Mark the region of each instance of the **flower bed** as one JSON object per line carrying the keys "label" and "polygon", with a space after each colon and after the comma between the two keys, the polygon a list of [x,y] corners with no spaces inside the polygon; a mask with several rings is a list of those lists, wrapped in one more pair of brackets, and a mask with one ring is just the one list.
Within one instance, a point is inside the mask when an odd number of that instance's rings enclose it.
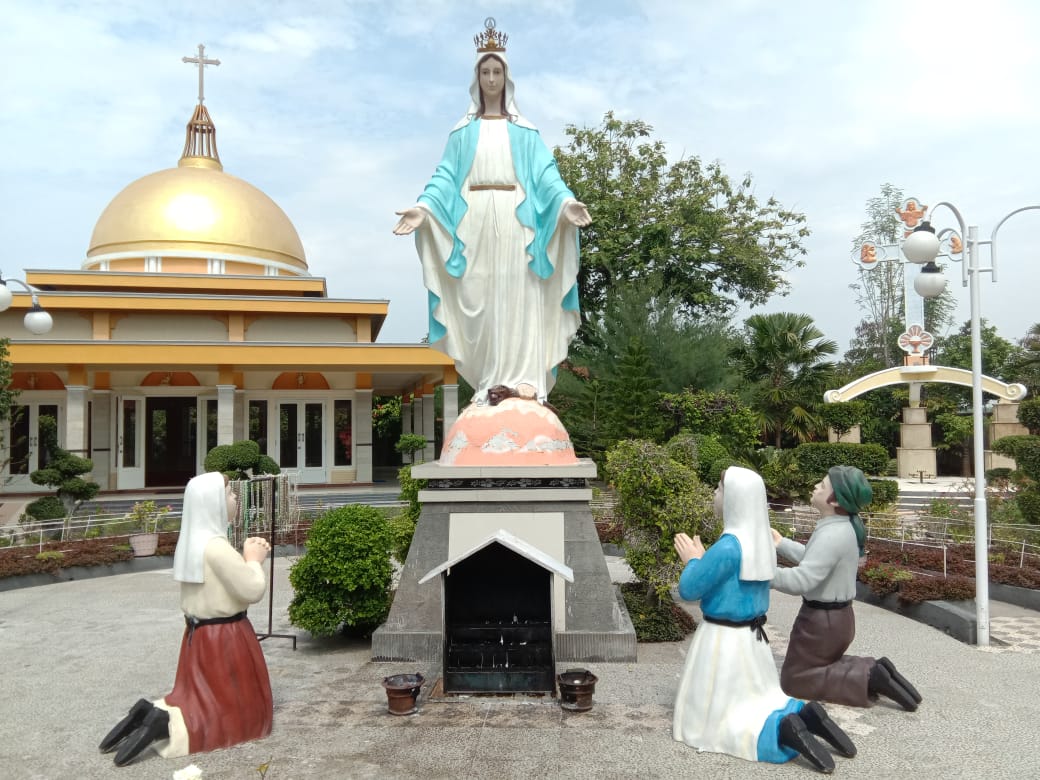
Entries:
{"label": "flower bed", "polygon": [[[944,575],[944,550],[879,540],[869,540],[866,564],[860,568],[858,578],[869,585],[877,595],[896,593],[903,602],[916,603],[927,600],[958,600],[974,598],[975,592],[974,580],[975,574],[974,545],[949,545],[945,552],[945,577]],[[1021,567],[1000,562],[1004,554],[999,548],[994,547],[989,565],[989,578],[991,582],[1032,589],[1040,589],[1040,565],[1027,559]]]}

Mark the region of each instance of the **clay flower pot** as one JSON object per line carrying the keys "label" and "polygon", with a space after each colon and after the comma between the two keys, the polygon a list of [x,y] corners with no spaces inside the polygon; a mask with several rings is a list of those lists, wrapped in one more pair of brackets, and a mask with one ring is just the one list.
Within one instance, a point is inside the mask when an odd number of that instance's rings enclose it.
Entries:
{"label": "clay flower pot", "polygon": [[592,673],[585,669],[570,669],[556,676],[560,694],[560,704],[563,709],[578,712],[590,710],[592,706],[592,698],[598,678]]}
{"label": "clay flower pot", "polygon": [[388,702],[388,711],[395,715],[407,715],[417,712],[416,702],[424,677],[419,673],[412,674],[400,674],[384,677],[382,683],[386,691]]}
{"label": "clay flower pot", "polygon": [[135,557],[145,557],[155,555],[159,539],[159,533],[138,533],[132,534],[128,537],[128,541],[133,551]]}

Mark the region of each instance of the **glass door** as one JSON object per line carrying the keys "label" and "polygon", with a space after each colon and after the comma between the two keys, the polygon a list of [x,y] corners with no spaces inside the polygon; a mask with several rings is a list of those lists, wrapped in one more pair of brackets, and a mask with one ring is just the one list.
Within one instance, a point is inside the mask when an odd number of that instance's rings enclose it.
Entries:
{"label": "glass door", "polygon": [[12,406],[6,442],[9,456],[8,470],[10,479],[4,487],[6,492],[51,492],[53,488],[36,485],[30,480],[30,474],[47,464],[49,456],[41,434],[41,420],[44,426],[53,425],[58,444],[62,443],[64,436],[59,404],[52,402],[31,402]]}
{"label": "glass door", "polygon": [[278,462],[282,469],[298,470],[300,484],[325,484],[328,480],[327,472],[324,421],[324,403],[320,401],[281,401],[279,405],[278,435]]}
{"label": "glass door", "polygon": [[136,489],[143,488],[145,484],[145,398],[140,396],[122,396],[116,398],[116,445],[117,489]]}

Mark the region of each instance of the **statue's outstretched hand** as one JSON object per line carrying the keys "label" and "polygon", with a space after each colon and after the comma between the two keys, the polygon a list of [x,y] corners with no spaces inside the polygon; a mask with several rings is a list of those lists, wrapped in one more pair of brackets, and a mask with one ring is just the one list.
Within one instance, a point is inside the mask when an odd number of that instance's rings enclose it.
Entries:
{"label": "statue's outstretched hand", "polygon": [[592,219],[585,204],[575,200],[567,203],[563,208],[563,217],[572,224],[579,227],[584,227],[592,223]]}
{"label": "statue's outstretched hand", "polygon": [[412,233],[422,225],[427,216],[427,212],[418,206],[394,212],[402,218],[396,224],[393,229],[394,234],[399,235],[407,235]]}

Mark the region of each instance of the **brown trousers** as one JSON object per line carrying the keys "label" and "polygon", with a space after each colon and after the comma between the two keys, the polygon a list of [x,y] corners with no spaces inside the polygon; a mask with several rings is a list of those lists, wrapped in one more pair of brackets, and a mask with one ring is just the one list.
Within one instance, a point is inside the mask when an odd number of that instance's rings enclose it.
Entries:
{"label": "brown trousers", "polygon": [[815,700],[860,707],[870,706],[871,701],[868,691],[869,672],[876,662],[874,658],[843,655],[855,637],[855,616],[851,605],[835,610],[816,609],[803,603],[792,629],[788,649],[780,675],[781,687],[788,695],[807,700]]}

